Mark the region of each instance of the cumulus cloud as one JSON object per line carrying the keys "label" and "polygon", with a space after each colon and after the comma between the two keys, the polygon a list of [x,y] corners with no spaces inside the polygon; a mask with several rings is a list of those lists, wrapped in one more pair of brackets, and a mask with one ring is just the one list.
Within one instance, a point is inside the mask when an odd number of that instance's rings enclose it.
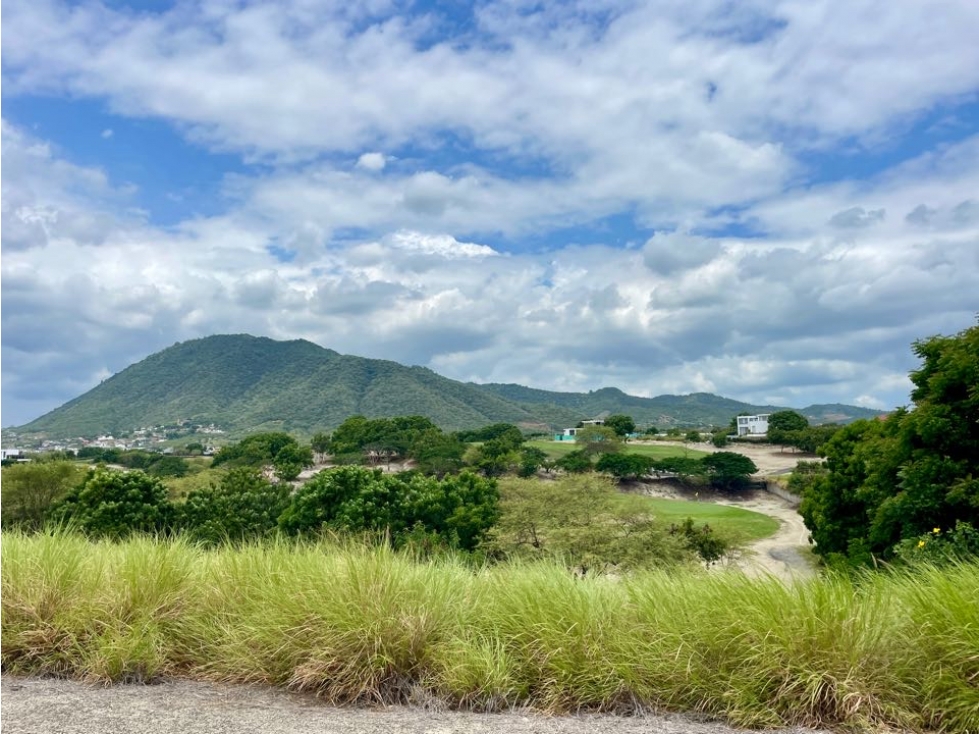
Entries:
{"label": "cumulus cloud", "polygon": [[386,158],[383,153],[375,152],[370,152],[362,154],[358,159],[357,167],[371,171],[380,171],[384,169],[386,165]]}
{"label": "cumulus cloud", "polygon": [[[973,321],[979,256],[979,135],[964,134],[871,177],[812,183],[804,161],[843,145],[866,152],[929,113],[963,101],[979,87],[979,4],[956,0],[916,3],[836,2],[602,4],[601,13],[577,4],[481,4],[464,30],[441,36],[437,11],[413,14],[385,3],[181,3],[157,12],[133,13],[106,3],[22,2],[4,8],[4,93],[95,100],[114,118],[147,118],[167,123],[193,147],[238,156],[244,171],[225,177],[223,210],[161,225],[133,206],[133,188],[15,125],[3,126],[3,275],[4,421],[21,422],[64,401],[141,357],[178,340],[218,332],[250,332],[280,338],[304,337],[339,351],[428,365],[452,377],[574,390],[614,385],[637,394],[710,390],[755,401],[781,395],[797,404],[836,400],[886,406],[905,401],[913,338],[962,328]],[[603,236],[603,222],[626,216],[639,234],[627,242]]]}

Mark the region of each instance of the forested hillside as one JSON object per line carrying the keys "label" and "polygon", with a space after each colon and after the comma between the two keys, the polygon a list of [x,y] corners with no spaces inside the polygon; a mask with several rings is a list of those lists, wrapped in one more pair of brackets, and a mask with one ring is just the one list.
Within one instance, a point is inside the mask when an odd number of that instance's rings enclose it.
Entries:
{"label": "forested hillside", "polygon": [[[395,362],[344,355],[303,340],[281,342],[247,335],[218,335],[173,345],[121,371],[83,395],[18,429],[18,433],[41,434],[51,437],[94,436],[180,422],[215,425],[233,435],[266,429],[309,434],[336,427],[350,416],[385,417],[401,415],[424,415],[446,430],[469,429],[504,421],[528,430],[548,430],[574,425],[577,421],[609,413],[629,413],[640,425],[726,425],[737,412],[773,412],[776,406],[756,406],[704,393],[685,396],[635,397],[611,387],[587,393],[559,393],[513,385],[479,385],[451,380],[422,367],[408,367]],[[832,420],[844,421],[876,414],[872,411],[848,406],[813,406],[832,409]],[[810,409],[802,410],[813,423],[826,419]]]}

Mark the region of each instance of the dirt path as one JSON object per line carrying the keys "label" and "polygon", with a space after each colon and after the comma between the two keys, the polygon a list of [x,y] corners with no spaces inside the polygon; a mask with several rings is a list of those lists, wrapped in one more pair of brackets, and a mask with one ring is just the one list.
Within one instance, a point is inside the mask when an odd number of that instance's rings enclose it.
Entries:
{"label": "dirt path", "polygon": [[[294,695],[275,689],[253,686],[227,686],[178,680],[154,685],[118,685],[107,688],[62,680],[2,677],[2,733],[9,734],[286,734],[494,734],[500,732],[516,734],[750,734],[721,724],[699,721],[694,716],[660,715],[621,717],[609,715],[543,716],[525,712],[487,714],[434,710],[418,707],[338,708],[326,705],[312,697]],[[812,729],[784,729],[779,734],[819,734]]]}
{"label": "dirt path", "polygon": [[[752,543],[744,554],[732,562],[747,574],[754,577],[773,575],[786,581],[806,579],[816,574],[809,551],[809,532],[793,504],[765,491],[756,490],[742,494],[736,499],[716,494],[699,493],[699,499],[762,513],[779,521],[781,527],[772,536]],[[691,448],[707,452],[730,451],[742,454],[752,459],[759,470],[757,476],[761,478],[780,475],[791,471],[799,460],[818,460],[810,455],[763,444],[732,443],[721,449],[709,444],[692,444]],[[649,492],[666,498],[691,499],[685,493],[667,485],[658,490],[653,489]]]}
{"label": "dirt path", "polygon": [[785,500],[761,491],[755,491],[750,498],[743,501],[720,499],[714,500],[719,504],[734,506],[768,515],[780,522],[780,529],[771,536],[752,543],[747,552],[733,562],[748,575],[754,577],[773,575],[786,581],[801,580],[813,576],[815,572],[808,550],[809,531],[795,508]]}

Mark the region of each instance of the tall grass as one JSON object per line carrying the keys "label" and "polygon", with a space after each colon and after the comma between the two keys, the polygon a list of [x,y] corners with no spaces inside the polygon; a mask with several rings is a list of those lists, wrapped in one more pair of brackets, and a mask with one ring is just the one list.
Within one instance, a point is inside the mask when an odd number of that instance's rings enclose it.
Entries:
{"label": "tall grass", "polygon": [[68,534],[30,536],[5,532],[2,547],[2,660],[4,671],[20,674],[52,674],[105,682],[175,676],[230,682],[261,682],[315,693],[332,702],[438,701],[479,710],[528,705],[547,711],[655,709],[702,712],[746,726],[808,725],[979,732],[979,567],[966,565],[855,578],[827,577],[787,586],[775,580],[754,581],[736,573],[652,573],[621,579],[577,578],[554,565],[517,563],[476,569],[450,557],[424,563],[384,548],[331,540],[313,544],[275,543],[208,551],[185,542],[139,538],[120,543],[93,542]]}

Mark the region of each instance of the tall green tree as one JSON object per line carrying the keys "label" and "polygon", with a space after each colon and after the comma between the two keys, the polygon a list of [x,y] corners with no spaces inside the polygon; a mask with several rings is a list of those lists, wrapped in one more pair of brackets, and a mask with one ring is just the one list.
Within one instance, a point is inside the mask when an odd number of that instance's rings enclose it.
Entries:
{"label": "tall green tree", "polygon": [[382,471],[350,466],[322,471],[297,491],[279,518],[279,527],[292,534],[315,532],[325,528],[342,531],[384,534],[397,546],[418,530],[439,538],[447,545],[473,551],[496,518],[498,495],[495,481],[466,472],[440,480],[433,477],[385,475]]}
{"label": "tall green tree", "polygon": [[758,471],[757,467],[749,457],[733,452],[719,451],[708,455],[700,459],[700,463],[705,467],[708,480],[711,485],[719,489],[730,490],[742,489],[747,485],[750,476]]}
{"label": "tall green tree", "polygon": [[770,415],[768,420],[769,432],[773,430],[782,431],[795,431],[802,430],[809,427],[809,422],[804,416],[795,411],[788,410],[778,411]]}
{"label": "tall green tree", "polygon": [[636,431],[636,426],[632,416],[621,414],[613,414],[604,419],[604,425],[611,428],[621,439]]}
{"label": "tall green tree", "polygon": [[859,564],[878,558],[890,559],[901,542],[933,531],[947,532],[961,523],[979,527],[979,325],[952,336],[937,336],[915,342],[914,350],[922,366],[911,373],[913,411],[897,411],[884,421],[860,421],[838,430],[820,450],[826,457],[827,472],[806,489],[800,510],[816,544],[816,552],[830,559]]}

